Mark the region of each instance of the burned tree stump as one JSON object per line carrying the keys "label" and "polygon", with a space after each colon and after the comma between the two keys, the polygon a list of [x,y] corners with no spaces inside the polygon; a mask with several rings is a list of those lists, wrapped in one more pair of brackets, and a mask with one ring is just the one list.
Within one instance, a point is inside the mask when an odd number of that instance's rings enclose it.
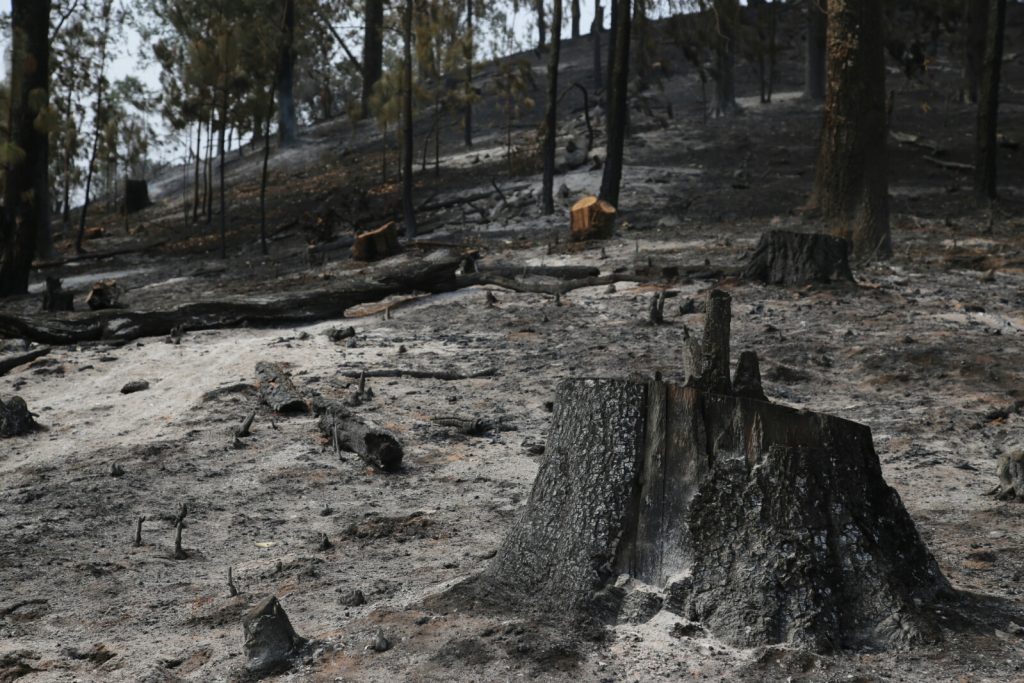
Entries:
{"label": "burned tree stump", "polygon": [[74,311],[73,300],[73,292],[63,290],[60,278],[50,276],[46,276],[46,290],[43,296],[43,310],[48,312],[69,311]]}
{"label": "burned tree stump", "polygon": [[997,466],[997,476],[1000,482],[990,494],[1001,500],[1024,500],[1024,448],[1009,453],[1003,454],[999,459]]}
{"label": "burned tree stump", "polygon": [[353,259],[359,261],[374,261],[384,259],[402,252],[398,237],[398,227],[396,222],[392,221],[376,229],[357,234],[352,247]]}
{"label": "burned tree stump", "polygon": [[[726,391],[724,381],[706,385],[608,379],[567,379],[559,385],[547,452],[525,510],[485,571],[443,597],[572,618],[609,619],[622,607],[616,579],[625,574],[666,593],[666,608],[700,622],[717,636],[740,647],[784,643],[825,651],[845,647],[894,645],[933,639],[938,632],[925,605],[948,586],[896,492],[885,483],[868,427],[836,417],[798,410]],[[719,373],[721,347],[728,330],[705,332],[705,372]],[[757,372],[749,355],[736,388],[751,394]],[[720,309],[723,298],[712,293],[708,310]]]}
{"label": "burned tree stump", "polygon": [[292,382],[289,373],[276,363],[266,362],[257,362],[256,371],[260,400],[277,413],[298,412],[308,412],[308,404]]}
{"label": "burned tree stump", "polygon": [[37,424],[25,401],[20,396],[15,396],[6,401],[0,400],[0,438],[5,438],[24,435],[34,430]]}
{"label": "burned tree stump", "polygon": [[244,649],[248,668],[255,672],[267,672],[286,668],[307,642],[295,632],[287,616],[276,597],[270,596],[261,601],[243,617]]}
{"label": "burned tree stump", "polygon": [[763,234],[741,275],[743,279],[752,280],[774,285],[797,286],[809,284],[852,283],[854,279],[848,263],[849,242],[843,239],[824,234],[811,234],[780,230],[772,230]]}
{"label": "burned tree stump", "polygon": [[601,200],[594,196],[587,196],[578,201],[570,208],[570,226],[571,238],[575,241],[580,241],[592,239],[609,239],[612,235],[617,210],[609,202]]}
{"label": "burned tree stump", "polygon": [[124,205],[125,213],[130,214],[135,213],[149,207],[151,203],[148,192],[148,181],[144,180],[139,180],[125,179],[125,201]]}
{"label": "burned tree stump", "polygon": [[96,282],[92,285],[86,297],[85,302],[91,310],[102,310],[116,307],[119,303],[122,291],[115,280],[105,280]]}
{"label": "burned tree stump", "polygon": [[330,441],[335,450],[343,450],[356,453],[366,464],[386,472],[394,472],[400,470],[404,452],[400,443],[393,433],[354,414],[346,407],[338,402],[326,400],[318,397],[314,402],[314,413],[319,416],[318,426],[320,430]]}

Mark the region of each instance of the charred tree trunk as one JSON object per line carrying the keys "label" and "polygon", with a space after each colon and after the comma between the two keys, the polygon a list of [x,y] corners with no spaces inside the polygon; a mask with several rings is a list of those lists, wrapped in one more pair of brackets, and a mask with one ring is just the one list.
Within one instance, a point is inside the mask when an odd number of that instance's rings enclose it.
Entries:
{"label": "charred tree trunk", "polygon": [[736,42],[739,20],[739,0],[715,0],[714,6],[717,19],[716,64],[716,115],[728,115],[736,112],[739,108],[735,99],[735,66]]}
{"label": "charred tree trunk", "polygon": [[48,31],[51,0],[15,0],[12,5],[11,23],[13,35],[8,141],[23,153],[21,160],[10,159],[7,164],[3,207],[0,216],[0,296],[27,292],[32,261],[36,252],[41,219],[48,215],[49,204],[48,183],[48,131],[36,129],[35,121],[41,110],[46,107],[49,90],[49,48]]}
{"label": "charred tree trunk", "polygon": [[623,167],[623,156],[628,110],[629,49],[631,28],[631,15],[630,0],[615,0],[615,55],[612,84],[609,100],[607,131],[607,151],[599,198],[618,208],[620,186]]}
{"label": "charred tree trunk", "polygon": [[886,143],[888,133],[885,102],[885,70],[882,39],[883,28],[881,0],[863,0],[859,2],[833,2],[829,4],[827,37],[827,87],[824,118],[814,188],[810,206],[819,210],[824,220],[835,235],[849,240],[857,256],[887,258],[892,254],[889,220]]}
{"label": "charred tree trunk", "polygon": [[550,215],[554,213],[554,190],[555,152],[557,131],[558,77],[561,43],[562,0],[553,0],[551,43],[549,54],[547,93],[545,116],[545,134],[543,146],[543,174],[542,189],[543,215]]}
{"label": "charred tree trunk", "polygon": [[383,70],[383,40],[384,18],[384,0],[367,0],[365,4],[365,23],[363,44],[361,113],[364,118],[369,114],[369,105],[375,84],[381,79]]}
{"label": "charred tree trunk", "polygon": [[826,86],[826,44],[827,22],[827,0],[806,0],[807,12],[807,37],[805,59],[805,96],[812,101],[818,102],[825,100]]}
{"label": "charred tree trunk", "polygon": [[591,39],[593,50],[593,78],[595,91],[599,89],[605,84],[603,73],[601,54],[602,52],[601,41],[601,35],[603,28],[603,7],[600,0],[595,0],[595,14],[593,22],[591,26]]}
{"label": "charred tree trunk", "polygon": [[983,205],[997,197],[997,140],[999,93],[1006,13],[1006,0],[989,0],[989,12],[987,23],[984,66],[978,106],[975,158],[974,193],[978,201]]}
{"label": "charred tree trunk", "polygon": [[466,25],[467,33],[465,45],[465,72],[464,95],[465,99],[464,120],[464,142],[466,147],[472,147],[473,143],[472,117],[473,99],[472,72],[475,48],[474,39],[473,0],[466,0]]}
{"label": "charred tree trunk", "polygon": [[220,238],[220,258],[226,259],[226,227],[227,219],[225,173],[225,138],[227,125],[228,103],[228,93],[226,82],[222,88],[221,117],[218,136],[219,168],[219,178]]}
{"label": "charred tree trunk", "polygon": [[412,32],[414,4],[413,0],[407,0],[403,15],[403,51],[404,55],[402,97],[402,195],[403,217],[406,238],[416,238],[417,228],[413,195],[413,169],[414,141],[412,105],[413,94],[412,77],[413,64],[412,57]]}
{"label": "charred tree trunk", "polygon": [[295,0],[285,0],[284,24],[282,28],[284,33],[277,77],[279,124],[278,136],[281,147],[293,145],[297,140],[298,130],[293,90],[294,85],[295,55],[294,41],[295,31]]}
{"label": "charred tree trunk", "polygon": [[537,16],[538,46],[539,49],[545,49],[547,42],[547,26],[545,13],[544,0],[534,0],[534,5]]}
{"label": "charred tree trunk", "polygon": [[759,242],[742,273],[741,278],[774,285],[791,286],[801,286],[809,284],[825,284],[854,281],[848,262],[849,243],[844,239],[822,234],[810,234],[779,230],[764,232]]}
{"label": "charred tree trunk", "polygon": [[268,180],[268,173],[270,149],[271,120],[273,115],[274,103],[273,88],[267,94],[268,100],[267,115],[264,122],[263,137],[263,156],[261,169],[260,192],[260,232],[261,252],[265,257],[268,253],[266,222],[266,195]]}
{"label": "charred tree trunk", "polygon": [[202,121],[197,121],[197,128],[194,177],[194,195],[192,217],[193,224],[198,222],[200,195],[200,171],[202,156],[202,148],[201,144],[202,132]]}
{"label": "charred tree trunk", "polygon": [[[939,633],[926,604],[950,588],[896,493],[884,480],[867,426],[730,393],[713,393],[699,380],[681,385],[606,379],[568,379],[559,384],[547,453],[524,511],[484,572],[437,599],[442,604],[477,602],[572,620],[615,620],[624,596],[615,581],[622,573],[667,593],[666,609],[703,623],[714,635],[740,647],[782,643],[824,651],[848,647],[897,645],[935,639]],[[720,341],[728,338],[727,318],[707,321],[720,331],[704,337]],[[728,311],[727,295],[718,293],[721,304],[708,305],[712,317]],[[757,374],[749,355],[743,363],[747,379]],[[703,354],[721,358],[718,347]],[[750,381],[735,382],[747,392]]]}
{"label": "charred tree trunk", "polygon": [[978,103],[979,87],[982,79],[986,47],[987,24],[989,4],[988,0],[964,0],[963,63],[963,102]]}
{"label": "charred tree trunk", "polygon": [[575,39],[580,37],[580,31],[581,11],[580,0],[571,0],[571,4],[570,8],[571,14],[571,38]]}

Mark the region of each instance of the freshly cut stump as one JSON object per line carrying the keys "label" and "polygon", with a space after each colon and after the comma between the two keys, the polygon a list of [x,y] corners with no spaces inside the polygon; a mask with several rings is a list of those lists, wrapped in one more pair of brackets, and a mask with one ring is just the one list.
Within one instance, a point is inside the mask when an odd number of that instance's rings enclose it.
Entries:
{"label": "freshly cut stump", "polygon": [[592,239],[609,239],[612,235],[617,210],[609,202],[601,200],[594,196],[589,196],[581,199],[572,206],[570,212],[570,226],[571,236],[574,241],[580,241]]}
{"label": "freshly cut stump", "polygon": [[824,234],[811,234],[780,230],[772,230],[762,234],[759,242],[742,273],[741,278],[774,285],[789,286],[799,286],[808,284],[853,283],[854,279],[848,261],[849,243],[843,239]]}
{"label": "freshly cut stump", "polygon": [[352,247],[353,260],[361,261],[376,261],[401,253],[401,248],[398,237],[397,223],[393,221],[373,230],[359,233],[356,237]]}
{"label": "freshly cut stump", "polygon": [[[559,384],[548,451],[523,514],[483,574],[457,586],[449,597],[550,615],[605,620],[617,614],[622,593],[613,586],[622,574],[665,591],[667,608],[701,623],[718,637],[741,647],[783,643],[825,651],[846,647],[891,646],[936,639],[939,633],[924,606],[949,587],[896,492],[885,483],[868,427],[832,416],[797,410],[752,397],[709,391],[708,385],[723,386],[717,363],[707,364],[711,379],[691,378],[686,385],[613,379],[569,379]],[[707,323],[715,332],[704,337],[712,345],[728,339],[727,318]],[[743,376],[757,377],[756,355],[745,357]],[[711,310],[723,311],[720,293],[712,293]],[[715,358],[721,348],[705,349],[704,360]],[[751,382],[736,382],[747,391]]]}

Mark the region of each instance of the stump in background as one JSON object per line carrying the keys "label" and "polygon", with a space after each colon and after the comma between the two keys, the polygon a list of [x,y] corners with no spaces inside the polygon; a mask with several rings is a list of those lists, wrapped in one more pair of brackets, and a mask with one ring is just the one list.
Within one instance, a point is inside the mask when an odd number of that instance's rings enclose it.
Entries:
{"label": "stump in background", "polygon": [[398,228],[397,223],[392,221],[374,230],[358,233],[352,247],[353,259],[360,261],[376,261],[401,253],[401,248],[398,237]]}
{"label": "stump in background", "polygon": [[581,241],[591,239],[606,239],[612,237],[616,213],[616,208],[609,203],[594,196],[589,196],[581,199],[572,206],[570,212],[570,222],[571,238],[575,241]]}
{"label": "stump in background", "polygon": [[91,287],[86,297],[85,302],[91,310],[100,310],[118,307],[122,291],[115,280],[102,280],[94,283]]}
{"label": "stump in background", "polygon": [[854,279],[848,263],[849,242],[843,239],[823,234],[811,234],[780,230],[772,230],[762,234],[760,240],[741,275],[743,279],[759,281],[767,284],[787,286],[799,286],[809,284],[827,284],[841,282],[853,283]]}
{"label": "stump in background", "polygon": [[69,311],[74,311],[73,300],[73,292],[63,290],[60,278],[50,276],[46,276],[46,290],[43,296],[43,310],[48,312]]}
{"label": "stump in background", "polygon": [[125,179],[125,212],[129,214],[135,213],[149,207],[152,203],[150,200],[148,192],[148,181],[144,180],[137,180]]}
{"label": "stump in background", "polygon": [[784,643],[825,651],[845,647],[893,645],[936,638],[938,632],[924,604],[949,587],[895,491],[884,481],[868,427],[842,419],[758,400],[756,354],[745,355],[734,386],[745,395],[736,395],[722,377],[722,353],[728,369],[728,295],[713,291],[705,308],[715,319],[707,321],[698,376],[683,386],[656,380],[568,379],[559,384],[548,450],[521,519],[513,527],[484,573],[456,587],[449,596],[572,618],[609,619],[621,608],[620,574],[664,590],[667,608],[702,624],[717,636],[740,647]]}

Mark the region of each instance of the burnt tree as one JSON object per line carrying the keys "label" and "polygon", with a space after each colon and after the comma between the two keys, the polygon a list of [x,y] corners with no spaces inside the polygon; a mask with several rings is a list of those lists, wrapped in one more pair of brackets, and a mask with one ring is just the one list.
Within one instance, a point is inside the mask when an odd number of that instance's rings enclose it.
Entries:
{"label": "burnt tree", "polygon": [[611,82],[607,122],[607,150],[599,198],[617,208],[623,167],[623,155],[627,122],[628,108],[629,53],[631,29],[631,0],[613,0],[614,17],[613,51],[614,57],[611,67]]}
{"label": "burnt tree", "polygon": [[547,94],[545,113],[543,151],[543,172],[542,189],[543,215],[550,215],[554,213],[554,191],[555,153],[557,130],[558,76],[561,42],[562,0],[553,0],[553,7],[551,41],[549,52]]}
{"label": "burnt tree", "polygon": [[805,57],[805,86],[804,95],[809,99],[816,102],[825,100],[826,85],[825,64],[827,17],[827,0],[806,0],[807,13]]}
{"label": "burnt tree", "polygon": [[48,186],[48,131],[34,123],[46,107],[49,89],[49,62],[50,52],[48,34],[51,0],[15,0],[12,5],[11,24],[13,34],[10,103],[8,123],[8,143],[18,150],[19,154],[7,153],[4,205],[0,214],[0,296],[27,293],[30,270],[40,231],[49,229],[48,225],[40,225],[40,220],[47,220],[49,204]]}
{"label": "burnt tree", "polygon": [[293,145],[297,140],[298,130],[293,90],[296,55],[295,46],[295,0],[285,0],[282,46],[279,55],[279,63],[277,73],[277,92],[279,119],[278,137],[280,146]]}
{"label": "burnt tree", "polygon": [[997,138],[999,95],[1006,12],[1006,0],[989,0],[989,4],[985,43],[985,53],[978,107],[975,152],[974,191],[977,200],[984,205],[997,196]]}
{"label": "burnt tree", "polygon": [[413,156],[414,152],[413,113],[413,80],[412,75],[413,65],[412,58],[413,20],[414,4],[413,0],[407,0],[402,16],[403,26],[402,120],[402,207],[405,236],[410,239],[415,237],[417,233],[416,215],[413,200]]}
{"label": "burnt tree", "polygon": [[732,114],[740,110],[735,98],[735,68],[736,46],[740,9],[738,0],[713,0],[713,8],[716,20],[717,38],[715,43],[716,91],[715,114],[720,116]]}
{"label": "burnt tree", "polygon": [[742,273],[741,278],[775,285],[798,286],[809,284],[825,284],[854,281],[848,262],[849,243],[844,239],[822,234],[809,234],[780,230],[764,232]]}
{"label": "burnt tree", "polygon": [[985,50],[987,27],[988,8],[989,4],[988,0],[964,0],[963,23],[964,21],[962,66],[963,74],[963,87],[962,98],[964,102],[973,103],[978,102],[979,86],[982,78]]}
{"label": "burnt tree", "polygon": [[709,319],[700,351],[699,373],[682,385],[653,380],[569,379],[559,384],[547,453],[524,511],[484,572],[437,598],[438,604],[477,604],[546,615],[550,619],[614,621],[623,602],[618,580],[623,574],[666,592],[665,608],[702,623],[718,637],[742,647],[784,642],[824,652],[845,647],[896,645],[933,640],[939,632],[926,605],[950,588],[896,493],[884,480],[868,426],[760,400],[755,356],[745,355],[733,390],[719,371],[728,367],[729,295],[716,291],[708,300]]}
{"label": "burnt tree", "polygon": [[365,22],[362,57],[362,74],[361,113],[363,117],[369,115],[369,105],[374,86],[382,78],[383,70],[384,0],[365,0]]}
{"label": "burnt tree", "polygon": [[881,0],[858,0],[854,2],[831,2],[828,6],[826,99],[814,188],[808,207],[819,210],[825,223],[834,234],[850,241],[857,256],[887,258],[892,252],[889,220],[886,143],[887,133],[884,57],[882,39],[883,29]]}

